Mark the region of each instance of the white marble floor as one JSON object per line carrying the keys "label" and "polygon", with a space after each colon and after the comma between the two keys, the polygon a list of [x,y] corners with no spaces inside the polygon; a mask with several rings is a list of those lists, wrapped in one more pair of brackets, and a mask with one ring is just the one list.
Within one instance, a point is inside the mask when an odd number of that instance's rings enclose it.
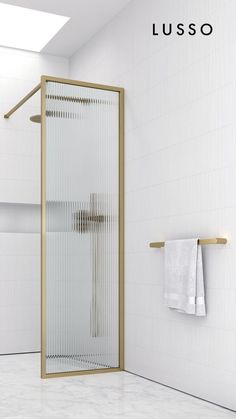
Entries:
{"label": "white marble floor", "polygon": [[208,403],[125,372],[112,373],[43,380],[39,379],[39,354],[30,354],[28,355],[20,355],[0,356],[0,418],[17,419],[34,419],[38,418],[49,419],[161,419],[225,419],[236,418],[236,414]]}

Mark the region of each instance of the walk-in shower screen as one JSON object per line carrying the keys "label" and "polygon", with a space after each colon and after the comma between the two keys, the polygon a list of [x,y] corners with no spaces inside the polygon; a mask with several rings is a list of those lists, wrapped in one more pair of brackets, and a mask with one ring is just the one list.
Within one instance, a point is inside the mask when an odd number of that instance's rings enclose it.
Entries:
{"label": "walk-in shower screen", "polygon": [[43,159],[44,180],[43,223],[43,269],[44,280],[43,297],[45,297],[43,323],[44,357],[43,361],[45,374],[115,368],[119,368],[119,143],[119,92],[115,91],[51,81],[46,81],[44,89],[45,99],[42,111]]}

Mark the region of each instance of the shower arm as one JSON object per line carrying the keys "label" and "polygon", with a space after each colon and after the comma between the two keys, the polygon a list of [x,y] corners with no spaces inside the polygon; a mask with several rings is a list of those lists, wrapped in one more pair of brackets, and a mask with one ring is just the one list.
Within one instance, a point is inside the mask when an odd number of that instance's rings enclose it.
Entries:
{"label": "shower arm", "polygon": [[29,99],[41,88],[41,83],[38,84],[38,85],[33,88],[35,89],[33,89],[25,96],[9,111],[5,114],[4,113],[4,118],[7,119],[17,110]]}

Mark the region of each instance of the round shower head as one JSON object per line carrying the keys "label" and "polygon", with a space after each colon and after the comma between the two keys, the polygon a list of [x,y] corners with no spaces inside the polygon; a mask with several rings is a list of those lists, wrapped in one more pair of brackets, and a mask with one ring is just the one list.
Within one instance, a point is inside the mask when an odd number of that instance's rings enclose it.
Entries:
{"label": "round shower head", "polygon": [[30,117],[30,120],[33,122],[37,123],[41,123],[41,115],[34,115]]}

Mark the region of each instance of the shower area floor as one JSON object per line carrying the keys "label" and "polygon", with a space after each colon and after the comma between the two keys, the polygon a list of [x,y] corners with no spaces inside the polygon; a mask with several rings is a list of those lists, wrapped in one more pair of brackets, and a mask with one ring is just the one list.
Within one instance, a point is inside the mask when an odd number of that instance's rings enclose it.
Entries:
{"label": "shower area floor", "polygon": [[69,372],[72,371],[81,371],[105,368],[107,368],[107,366],[105,365],[93,362],[86,358],[90,358],[85,356],[84,357],[78,356],[79,357],[74,356],[74,357],[70,356],[56,357],[57,356],[48,358],[47,359],[47,372],[52,373],[60,373],[63,371]]}
{"label": "shower area floor", "polygon": [[0,356],[0,418],[17,419],[101,419],[185,419],[226,419],[235,418],[235,413],[147,380],[125,372],[101,374],[43,380],[39,378],[40,362],[40,354],[25,354],[23,355],[16,355]]}
{"label": "shower area floor", "polygon": [[47,371],[50,373],[61,373],[61,371],[68,371],[66,372],[78,370],[76,371],[81,371],[100,368],[99,367],[99,366],[90,362],[88,362],[84,360],[73,358],[68,358],[64,357],[59,359],[56,357],[57,358],[53,358],[47,359]]}

